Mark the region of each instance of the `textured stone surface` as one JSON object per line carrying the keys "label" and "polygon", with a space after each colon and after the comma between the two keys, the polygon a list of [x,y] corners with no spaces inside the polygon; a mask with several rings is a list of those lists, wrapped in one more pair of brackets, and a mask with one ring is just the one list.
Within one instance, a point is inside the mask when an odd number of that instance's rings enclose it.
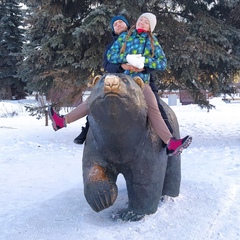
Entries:
{"label": "textured stone surface", "polygon": [[[179,195],[180,181],[180,157],[168,157],[166,154],[166,149],[162,146],[162,142],[154,132],[147,118],[147,109],[141,87],[143,83],[138,78],[136,82],[129,76],[122,74],[107,74],[96,81],[88,100],[89,108],[89,119],[90,127],[84,149],[83,158],[83,167],[84,191],[86,199],[92,209],[98,212],[113,205],[118,193],[116,182],[118,174],[122,173],[126,181],[129,201],[127,209],[121,212],[120,217],[124,220],[136,221],[141,219],[146,214],[151,214],[156,212],[161,196],[166,195],[174,197]],[[179,126],[175,115],[168,105],[162,102],[174,131],[174,136],[179,137]]]}

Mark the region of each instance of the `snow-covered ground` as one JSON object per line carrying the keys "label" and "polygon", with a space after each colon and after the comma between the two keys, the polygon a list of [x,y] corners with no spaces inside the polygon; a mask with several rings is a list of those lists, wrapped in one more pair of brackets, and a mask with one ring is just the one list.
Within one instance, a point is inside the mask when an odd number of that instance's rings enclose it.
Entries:
{"label": "snow-covered ground", "polygon": [[[116,203],[111,207],[99,213],[94,212],[87,203],[83,194],[82,168],[81,162],[83,147],[73,143],[73,139],[80,133],[81,127],[85,122],[84,118],[57,132],[53,131],[51,125],[46,127],[43,119],[39,120],[28,115],[23,105],[31,100],[15,101],[0,101],[0,240],[77,240],[81,239],[98,240],[146,240],[206,240],[210,239],[235,240],[240,240],[240,102],[225,103],[219,98],[214,98],[209,101],[217,107],[209,112],[201,109],[196,105],[184,105],[178,104],[172,107],[178,118],[180,129],[182,135],[189,134],[193,136],[193,142],[188,149],[182,153],[182,175],[181,192],[179,197],[160,202],[158,210],[155,214],[147,216],[139,222],[126,222],[113,220],[112,216],[127,205],[127,193],[123,177],[119,175],[118,182],[119,193]],[[12,117],[6,117],[7,113],[17,113]]]}

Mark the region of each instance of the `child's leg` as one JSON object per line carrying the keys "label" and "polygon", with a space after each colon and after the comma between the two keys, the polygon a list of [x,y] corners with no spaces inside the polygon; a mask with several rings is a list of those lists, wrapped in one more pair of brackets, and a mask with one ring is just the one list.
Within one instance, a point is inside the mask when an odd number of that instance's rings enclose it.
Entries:
{"label": "child's leg", "polygon": [[66,120],[67,125],[68,124],[73,122],[87,115],[88,114],[87,105],[87,101],[85,101],[79,105],[73,110],[64,116]]}
{"label": "child's leg", "polygon": [[74,143],[79,144],[83,144],[85,142],[89,127],[89,124],[88,117],[85,119],[87,120],[85,126],[86,127],[82,127],[82,130],[80,134],[74,139]]}
{"label": "child's leg", "polygon": [[159,137],[167,144],[168,142],[172,137],[172,135],[162,117],[159,110],[157,103],[156,98],[149,85],[147,84],[146,83],[143,91],[148,107],[148,116],[152,124],[154,129]]}
{"label": "child's leg", "polygon": [[184,149],[188,147],[192,141],[192,137],[191,136],[187,136],[182,139],[177,139],[173,138],[171,133],[168,128],[163,119],[158,108],[157,102],[153,92],[148,84],[145,84],[144,90],[143,91],[148,107],[148,116],[152,124],[154,129],[157,134],[163,141],[163,142],[167,144],[167,154],[170,156],[175,155],[179,155],[182,151]]}

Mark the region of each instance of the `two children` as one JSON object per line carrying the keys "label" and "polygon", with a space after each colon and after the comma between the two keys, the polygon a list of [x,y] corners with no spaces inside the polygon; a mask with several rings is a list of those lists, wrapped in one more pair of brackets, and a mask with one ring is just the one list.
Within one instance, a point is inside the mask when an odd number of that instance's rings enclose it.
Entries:
{"label": "two children", "polygon": [[[124,73],[129,75],[132,77],[139,76],[145,82],[143,91],[148,107],[148,116],[151,123],[157,134],[167,146],[167,154],[170,156],[175,155],[179,155],[183,150],[189,146],[192,140],[192,136],[187,136],[182,139],[174,139],[160,113],[155,96],[149,85],[150,74],[149,70],[159,70],[164,71],[166,67],[167,61],[164,53],[157,39],[152,33],[157,23],[156,16],[151,13],[143,13],[138,19],[136,25],[131,28],[128,32],[123,32],[117,39],[108,51],[107,54],[108,62],[116,64],[125,64],[130,65]],[[86,101],[85,101],[65,116],[60,116],[50,107],[49,115],[53,122],[53,127],[55,131],[63,127],[66,127],[66,124],[77,120],[87,115],[88,111]]]}

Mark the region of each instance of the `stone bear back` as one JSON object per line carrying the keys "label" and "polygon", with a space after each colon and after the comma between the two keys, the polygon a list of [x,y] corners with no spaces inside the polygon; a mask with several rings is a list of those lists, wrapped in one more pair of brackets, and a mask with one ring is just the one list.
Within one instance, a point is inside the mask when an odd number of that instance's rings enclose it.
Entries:
{"label": "stone bear back", "polygon": [[[167,157],[165,147],[162,146],[162,140],[156,135],[147,118],[147,107],[142,90],[144,84],[140,78],[133,79],[129,76],[124,74],[107,74],[93,81],[94,86],[90,95],[87,101],[89,112],[88,118],[90,126],[84,148],[82,161],[83,165],[82,169],[83,173],[84,191],[85,198],[93,210],[97,212],[101,211],[113,205],[117,197],[118,191],[116,183],[118,174],[122,174],[126,181],[128,196],[128,208],[120,213],[120,218],[129,221],[135,221],[139,220],[147,214],[151,214],[157,211],[159,201],[162,195],[166,195],[176,197],[179,193],[181,176],[180,167],[180,157]],[[179,129],[177,120],[175,114],[167,105],[162,102],[170,122],[173,126],[173,135],[179,137]]]}
{"label": "stone bear back", "polygon": [[127,155],[130,157],[134,154],[134,149],[152,147],[156,148],[157,146],[159,153],[162,145],[161,141],[155,133],[150,124],[147,117],[147,107],[142,90],[143,84],[142,82],[135,82],[130,76],[123,74],[115,74],[121,80],[119,81],[115,79],[110,82],[109,77],[113,75],[103,76],[95,85],[88,100],[89,108],[89,113],[88,117],[90,125],[90,135],[92,135],[92,141],[96,142],[98,149],[102,149],[101,151],[112,156],[112,154]]}

